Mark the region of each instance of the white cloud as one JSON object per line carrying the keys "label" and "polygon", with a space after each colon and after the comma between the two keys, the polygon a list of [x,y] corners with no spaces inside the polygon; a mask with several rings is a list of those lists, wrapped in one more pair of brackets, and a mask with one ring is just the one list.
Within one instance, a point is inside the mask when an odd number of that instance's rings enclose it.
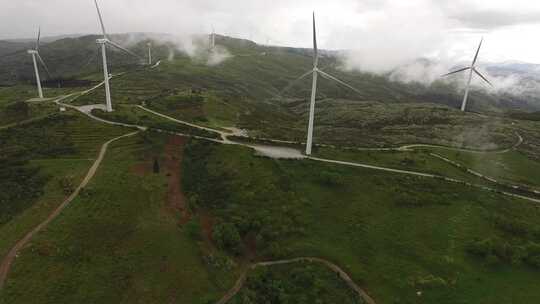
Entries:
{"label": "white cloud", "polygon": [[[222,1],[216,0],[100,0],[108,31],[112,33],[127,32],[165,32],[184,36],[189,34],[208,33],[213,25],[218,33],[253,39],[261,43],[266,42],[306,47],[311,47],[311,11],[317,11],[319,39],[321,48],[334,49],[353,49],[357,51],[354,57],[349,58],[348,65],[379,71],[394,67],[412,58],[425,57],[435,57],[461,60],[470,57],[481,34],[486,37],[486,47],[482,52],[482,60],[501,60],[513,59],[536,62],[540,62],[540,45],[533,34],[540,32],[540,25],[535,22],[540,16],[540,2],[525,0],[406,0],[340,0],[334,1],[312,0],[275,0],[269,1],[235,0]],[[38,25],[42,25],[44,36],[73,33],[98,33],[99,27],[92,0],[0,0],[0,38],[34,37]]]}

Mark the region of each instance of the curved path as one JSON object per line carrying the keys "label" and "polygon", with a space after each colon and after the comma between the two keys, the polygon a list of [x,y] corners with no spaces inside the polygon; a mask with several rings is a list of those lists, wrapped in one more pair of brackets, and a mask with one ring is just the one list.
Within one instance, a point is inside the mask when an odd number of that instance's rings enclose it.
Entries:
{"label": "curved path", "polygon": [[[232,134],[205,127],[199,126],[195,124],[179,120],[163,114],[148,109],[142,106],[137,106],[148,112],[177,123],[183,124],[199,129],[217,133],[223,136],[223,141],[211,140],[220,143],[240,145],[254,149],[264,155],[271,157],[278,154],[277,158],[306,159],[321,162],[347,166],[358,167],[386,172],[416,176],[435,179],[443,180],[447,182],[455,183],[491,192],[493,192],[510,197],[517,198],[540,204],[540,199],[533,198],[508,192],[502,191],[485,186],[471,183],[456,179],[434,174],[390,168],[359,163],[342,161],[305,156],[299,151],[289,148],[277,148],[283,150],[266,152],[264,149],[272,148],[274,149],[277,147],[246,144],[229,140],[226,137]],[[512,147],[504,150],[492,152],[484,152],[474,151],[480,153],[505,153],[518,147],[523,141],[522,137],[516,133],[519,139],[517,143]],[[460,150],[463,151],[471,152],[475,150]],[[402,146],[400,151],[404,151]]]}
{"label": "curved path", "polygon": [[518,148],[522,144],[524,140],[520,134],[516,132],[515,134],[518,140],[512,147],[500,150],[484,150],[486,151],[480,150],[468,149],[452,147],[443,146],[439,145],[423,144],[416,144],[406,145],[396,149],[398,150],[407,151],[416,148],[436,148],[454,151],[473,153],[480,154],[484,154],[488,153],[493,154],[502,154],[507,153]]}
{"label": "curved path", "polygon": [[441,155],[434,153],[430,153],[429,155],[440,160],[445,162],[459,169],[464,170],[468,173],[475,176],[485,180],[499,185],[504,187],[527,192],[538,195],[540,195],[540,191],[533,189],[528,186],[509,184],[483,174],[479,172],[469,168],[455,161],[449,159]]}
{"label": "curved path", "polygon": [[312,257],[302,257],[293,259],[264,262],[253,264],[245,271],[244,271],[231,290],[229,290],[225,296],[219,300],[216,304],[227,304],[243,287],[247,277],[247,273],[251,270],[262,267],[267,267],[304,262],[315,263],[320,263],[338,274],[341,279],[361,298],[362,298],[365,303],[370,304],[376,304],[376,302],[359,286],[355,283],[345,271],[335,264],[325,259]]}
{"label": "curved path", "polygon": [[47,217],[47,219],[40,224],[18,241],[15,245],[7,254],[3,259],[0,265],[0,290],[4,285],[10,269],[19,251],[25,247],[35,235],[41,231],[57,217],[58,217],[65,208],[77,197],[80,192],[91,180],[94,176],[103,160],[109,145],[113,142],[123,138],[132,136],[138,133],[138,131],[120,136],[110,140],[103,144],[100,150],[98,157],[95,161],[82,182],[71,195]]}

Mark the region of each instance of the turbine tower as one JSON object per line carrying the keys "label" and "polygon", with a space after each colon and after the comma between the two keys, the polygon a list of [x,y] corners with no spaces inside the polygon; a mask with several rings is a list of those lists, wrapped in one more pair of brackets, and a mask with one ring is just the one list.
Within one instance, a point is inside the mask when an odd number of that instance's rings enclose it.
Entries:
{"label": "turbine tower", "polygon": [[38,35],[36,43],[35,49],[26,51],[32,56],[35,75],[39,98],[43,99],[44,97],[41,82],[39,70],[38,66],[37,61],[39,61],[41,65],[42,65],[50,79],[50,73],[45,63],[41,57],[39,53],[40,41],[41,31],[39,27],[38,31]]}
{"label": "turbine tower", "polygon": [[483,38],[482,38],[479,45],[474,58],[472,62],[471,66],[460,69],[449,73],[442,76],[443,77],[469,70],[469,75],[465,92],[461,108],[461,111],[465,112],[467,105],[470,88],[473,75],[473,73],[475,73],[491,86],[492,86],[491,82],[485,77],[476,69],[476,65],[481,47],[483,42]]}
{"label": "turbine tower", "polygon": [[147,43],[148,49],[148,65],[152,65],[152,43],[150,42]]}
{"label": "turbine tower", "polygon": [[94,0],[100,23],[103,35],[103,38],[96,40],[97,44],[101,46],[101,49],[103,61],[103,65],[104,79],[106,98],[106,112],[113,112],[111,97],[109,79],[110,81],[111,76],[109,75],[107,61],[107,52],[106,48],[108,44],[135,57],[141,59],[138,55],[132,52],[112,41],[108,38],[99,6],[97,0]]}
{"label": "turbine tower", "polygon": [[281,92],[285,91],[293,85],[293,84],[310,75],[313,77],[309,116],[308,131],[306,147],[306,152],[305,152],[308,156],[312,154],[313,136],[314,128],[315,108],[317,88],[318,78],[319,75],[326,79],[334,81],[358,93],[361,92],[350,85],[327,73],[318,68],[319,60],[319,53],[317,43],[316,26],[315,17],[315,13],[313,13],[313,47],[314,51],[313,60],[313,69],[304,74],[295,80]]}
{"label": "turbine tower", "polygon": [[212,27],[212,32],[209,38],[209,44],[210,48],[209,48],[211,51],[215,49],[215,30],[213,26]]}

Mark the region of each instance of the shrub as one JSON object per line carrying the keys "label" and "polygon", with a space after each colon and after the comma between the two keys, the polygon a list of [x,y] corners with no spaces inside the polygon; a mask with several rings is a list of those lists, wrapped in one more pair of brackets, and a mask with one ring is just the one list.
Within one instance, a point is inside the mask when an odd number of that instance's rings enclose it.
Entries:
{"label": "shrub", "polygon": [[239,233],[235,225],[228,223],[222,223],[215,226],[212,235],[213,239],[216,243],[219,248],[237,254],[241,251],[241,238]]}
{"label": "shrub", "polygon": [[194,218],[184,225],[184,228],[187,233],[189,237],[195,240],[200,240],[202,239],[201,228],[199,221],[195,218]]}
{"label": "shrub", "polygon": [[160,172],[160,166],[157,158],[154,158],[153,166],[153,170],[154,174],[159,174]]}
{"label": "shrub", "polygon": [[59,184],[63,191],[66,195],[72,194],[75,190],[75,186],[73,182],[73,177],[71,176],[64,176],[66,177],[62,177],[59,181]]}

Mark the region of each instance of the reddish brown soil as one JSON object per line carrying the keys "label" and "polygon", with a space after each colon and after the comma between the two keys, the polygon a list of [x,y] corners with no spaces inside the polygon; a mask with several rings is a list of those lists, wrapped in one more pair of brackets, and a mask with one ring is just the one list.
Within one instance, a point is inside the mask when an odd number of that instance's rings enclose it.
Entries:
{"label": "reddish brown soil", "polygon": [[180,225],[182,225],[188,222],[191,217],[181,186],[182,167],[183,151],[185,143],[185,138],[178,136],[171,136],[165,147],[165,155],[162,166],[162,169],[166,174],[168,178],[168,188],[166,198],[166,206],[168,210],[178,216]]}
{"label": "reddish brown soil", "polygon": [[244,242],[246,251],[245,252],[245,259],[246,259],[252,262],[256,260],[257,258],[256,234],[254,233],[248,233],[245,237],[243,241]]}
{"label": "reddish brown soil", "polygon": [[135,175],[143,177],[141,176],[144,176],[149,175],[152,171],[152,163],[148,161],[147,162],[143,162],[135,165],[132,167],[132,171]]}
{"label": "reddish brown soil", "polygon": [[212,217],[208,211],[201,211],[199,212],[200,220],[200,224],[202,229],[203,237],[203,238],[207,244],[211,245],[213,241],[212,236],[214,221]]}

